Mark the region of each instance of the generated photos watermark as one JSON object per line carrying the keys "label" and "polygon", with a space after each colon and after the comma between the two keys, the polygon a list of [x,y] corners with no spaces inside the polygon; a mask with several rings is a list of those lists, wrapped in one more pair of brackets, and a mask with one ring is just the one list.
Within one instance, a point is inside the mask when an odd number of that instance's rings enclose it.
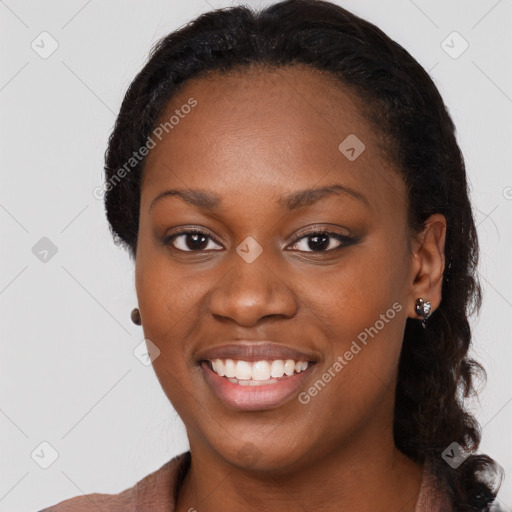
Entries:
{"label": "generated photos watermark", "polygon": [[118,169],[115,174],[108,179],[104,186],[98,186],[93,189],[92,193],[95,198],[99,200],[103,200],[105,193],[110,191],[148,155],[150,150],[156,147],[158,143],[162,141],[163,136],[173,130],[187,114],[189,114],[198,103],[194,97],[190,97],[179,109],[175,109],[175,113],[166,121],[158,125],[147,138],[145,142],[137,151],[133,151],[132,155],[123,166]]}
{"label": "generated photos watermark", "polygon": [[309,389],[298,394],[298,400],[301,404],[305,405],[309,403],[313,397],[317,396],[326,386],[332,379],[336,377],[355,356],[360,353],[362,349],[361,345],[366,346],[370,338],[372,339],[395,317],[397,313],[401,311],[403,307],[399,302],[395,302],[384,314],[380,314],[380,318],[375,322],[373,326],[368,327],[358,334],[357,340],[353,340],[349,349],[345,351],[343,355],[338,355],[335,361]]}

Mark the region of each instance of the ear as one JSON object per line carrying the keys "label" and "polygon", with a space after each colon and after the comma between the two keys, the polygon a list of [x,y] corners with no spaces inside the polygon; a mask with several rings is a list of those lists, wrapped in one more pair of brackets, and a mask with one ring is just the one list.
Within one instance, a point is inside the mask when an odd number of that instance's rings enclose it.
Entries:
{"label": "ear", "polygon": [[430,301],[432,314],[438,308],[442,297],[442,285],[445,266],[445,254],[446,220],[443,214],[433,214],[427,220],[424,228],[421,233],[417,235],[411,243],[411,273],[410,280],[411,288],[407,311],[410,318],[420,319],[414,308],[417,299],[421,298],[425,301]]}

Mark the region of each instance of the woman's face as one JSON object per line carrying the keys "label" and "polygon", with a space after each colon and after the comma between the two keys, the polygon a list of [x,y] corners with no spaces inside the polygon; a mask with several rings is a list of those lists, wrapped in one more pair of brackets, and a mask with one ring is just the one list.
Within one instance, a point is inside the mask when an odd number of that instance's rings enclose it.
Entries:
{"label": "woman's face", "polygon": [[[163,389],[187,427],[191,448],[206,458],[220,458],[239,467],[285,469],[363,447],[370,453],[375,449],[371,442],[391,436],[395,383],[406,317],[414,317],[414,277],[419,267],[408,245],[406,187],[379,147],[377,136],[358,112],[358,98],[335,82],[305,68],[269,69],[191,80],[169,104],[161,120],[171,122],[152,139],[156,144],[147,157],[141,193],[139,236],[136,257],[136,286],[145,337],[161,350],[153,365]],[[201,234],[182,234],[192,228]]]}

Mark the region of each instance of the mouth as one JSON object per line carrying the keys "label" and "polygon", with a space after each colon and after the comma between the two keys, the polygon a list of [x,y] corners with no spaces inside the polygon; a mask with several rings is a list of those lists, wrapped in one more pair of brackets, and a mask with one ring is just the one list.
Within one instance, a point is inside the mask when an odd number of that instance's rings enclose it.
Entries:
{"label": "mouth", "polygon": [[313,354],[306,354],[291,348],[269,343],[253,344],[237,343],[211,349],[201,354],[197,362],[202,371],[202,376],[215,396],[225,405],[232,409],[251,411],[274,409],[283,405],[297,395],[319,359]]}
{"label": "mouth", "polygon": [[273,384],[287,378],[301,373],[307,370],[311,364],[315,364],[311,361],[296,361],[292,359],[282,360],[262,360],[254,362],[241,360],[225,359],[216,359],[211,361],[204,361],[213,372],[221,377],[225,377],[229,382],[240,385],[251,386],[257,386]]}

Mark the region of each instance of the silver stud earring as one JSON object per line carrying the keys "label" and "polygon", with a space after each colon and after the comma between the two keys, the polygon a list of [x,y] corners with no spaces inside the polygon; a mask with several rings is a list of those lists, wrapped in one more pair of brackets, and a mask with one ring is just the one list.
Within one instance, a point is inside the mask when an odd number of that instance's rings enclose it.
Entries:
{"label": "silver stud earring", "polygon": [[415,310],[416,314],[422,318],[422,327],[426,329],[426,320],[430,317],[431,313],[431,305],[430,301],[425,301],[421,298],[417,298],[415,305]]}
{"label": "silver stud earring", "polygon": [[137,325],[141,325],[141,317],[140,312],[138,308],[134,308],[131,312],[131,319],[133,323]]}

